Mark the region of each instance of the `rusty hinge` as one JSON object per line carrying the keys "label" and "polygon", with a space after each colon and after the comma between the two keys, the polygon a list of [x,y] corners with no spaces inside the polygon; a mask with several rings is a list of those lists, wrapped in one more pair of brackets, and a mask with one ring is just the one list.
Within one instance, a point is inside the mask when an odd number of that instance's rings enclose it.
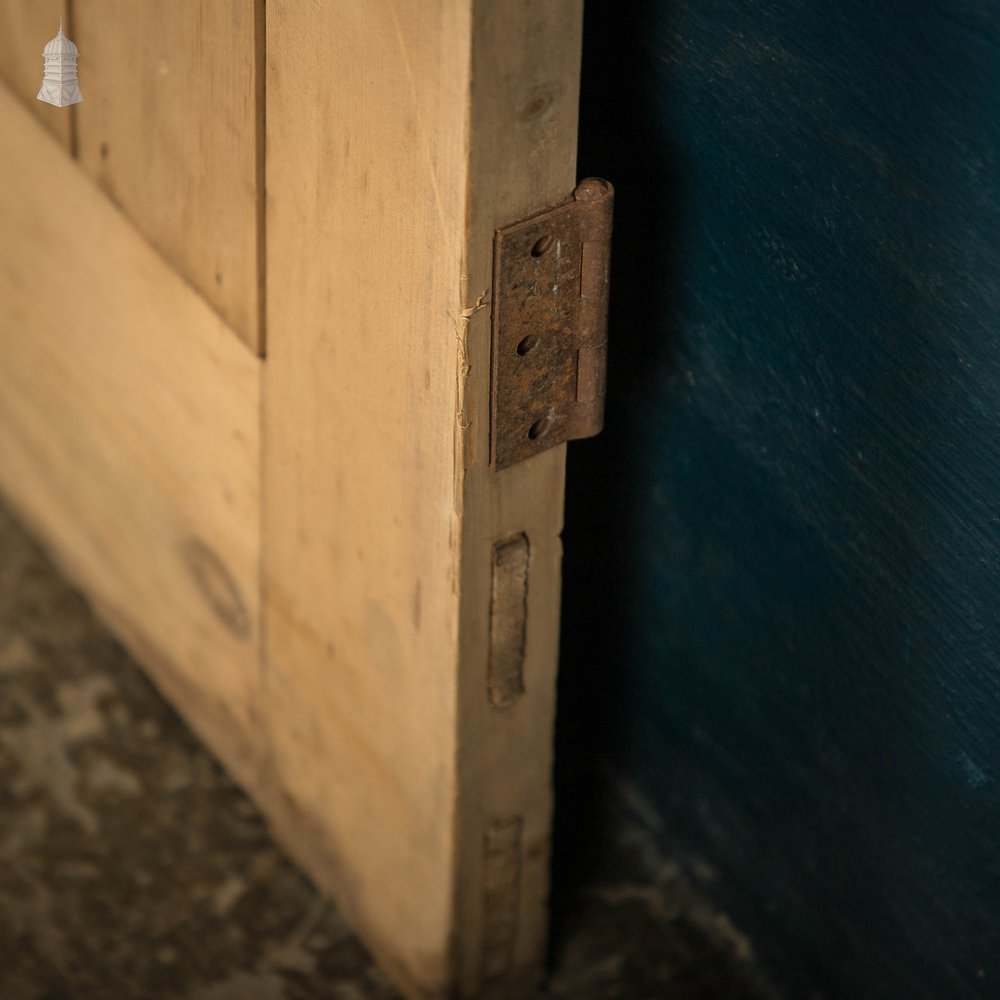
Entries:
{"label": "rusty hinge", "polygon": [[565,441],[593,436],[602,429],[606,378],[608,288],[613,191],[609,182],[594,178],[581,181],[568,201],[521,222],[498,230],[495,238],[492,337],[491,465],[503,469]]}

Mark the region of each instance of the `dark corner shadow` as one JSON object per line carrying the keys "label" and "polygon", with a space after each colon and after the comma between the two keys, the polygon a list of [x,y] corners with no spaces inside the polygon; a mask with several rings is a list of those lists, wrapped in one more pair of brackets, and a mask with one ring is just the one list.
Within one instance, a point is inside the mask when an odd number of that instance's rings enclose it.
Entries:
{"label": "dark corner shadow", "polygon": [[[578,176],[603,176],[616,188],[609,340],[609,377],[605,431],[595,440],[573,444],[569,449],[562,624],[555,777],[556,802],[553,850],[553,940],[556,947],[577,889],[595,874],[610,832],[600,790],[603,761],[615,762],[624,753],[626,693],[632,656],[628,624],[632,554],[641,541],[633,536],[631,511],[643,454],[636,443],[654,387],[677,368],[676,277],[683,192],[678,160],[669,147],[668,109],[651,99],[669,91],[669,68],[648,45],[649,37],[663,37],[664,6],[645,0],[623,5],[603,0],[588,0],[585,21]],[[661,31],[649,30],[655,18]]]}

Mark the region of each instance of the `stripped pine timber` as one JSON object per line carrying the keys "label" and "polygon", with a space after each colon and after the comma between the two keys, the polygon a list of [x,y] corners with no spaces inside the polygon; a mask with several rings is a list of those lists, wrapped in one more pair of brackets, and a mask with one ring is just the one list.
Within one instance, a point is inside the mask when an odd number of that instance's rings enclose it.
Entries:
{"label": "stripped pine timber", "polygon": [[[462,352],[465,377],[459,428],[462,463],[461,521],[462,525],[459,738],[459,812],[456,883],[457,975],[466,996],[498,980],[500,995],[529,996],[532,975],[543,966],[547,933],[553,756],[566,446],[562,445],[498,472],[489,469],[490,355],[490,311],[484,308],[470,316]],[[541,5],[530,0],[477,0],[474,10],[465,261],[466,299],[476,302],[492,284],[494,231],[565,199],[575,185],[583,0],[555,0]],[[496,557],[522,536],[528,542],[527,617],[523,665],[523,694],[509,708],[495,709],[484,693],[483,678],[502,649],[497,648],[490,608],[497,595]],[[497,941],[503,939],[503,914],[484,894],[496,869],[490,849],[519,823],[516,933],[498,970],[495,966]]]}
{"label": "stripped pine timber", "polygon": [[[493,231],[565,198],[574,185],[581,0],[445,0],[267,4],[267,219],[263,220],[263,3],[127,3],[93,0],[77,9],[77,44],[101,70],[80,79],[92,112],[80,118],[81,161],[124,212],[120,215],[8,93],[0,96],[0,127],[16,141],[0,164],[0,353],[0,487],[39,532],[204,738],[257,797],[287,847],[339,903],[401,986],[413,998],[529,995],[541,972],[546,936],[553,730],[565,448],[560,447],[498,472],[489,468],[490,318]],[[245,305],[243,339],[258,349],[266,301],[269,357],[261,364],[219,316]],[[204,280],[223,252],[249,281],[232,301],[218,296],[234,283]],[[256,290],[267,257],[267,295]]]}
{"label": "stripped pine timber", "polygon": [[263,0],[87,0],[74,5],[74,30],[81,55],[80,72],[85,101],[77,107],[79,161],[154,245],[213,306],[254,351],[263,352],[260,291],[264,262],[261,245],[262,201]]}
{"label": "stripped pine timber", "polygon": [[455,435],[459,347],[465,307],[462,290],[471,6],[468,2],[302,4],[296,0],[272,0],[267,4],[268,76],[267,116],[269,350],[265,373],[264,462],[267,683],[275,772],[291,804],[284,840],[342,906],[383,962],[413,997],[441,997],[450,978],[448,943],[453,931],[460,531]]}
{"label": "stripped pine timber", "polygon": [[37,100],[44,70],[43,47],[57,34],[61,19],[68,33],[71,29],[67,0],[0,0],[0,78],[60,142],[67,149],[71,149],[75,106],[59,108]]}
{"label": "stripped pine timber", "polygon": [[197,294],[157,255],[8,90],[0,86],[0,135],[7,137],[0,170],[0,487],[170,696],[240,780],[259,792],[263,765],[256,705],[259,644],[259,363]]}
{"label": "stripped pine timber", "polygon": [[[573,186],[581,19],[580,0],[449,0],[315,4],[270,0],[267,6],[268,352],[264,382],[265,680],[276,778],[288,800],[277,825],[291,850],[338,901],[410,997],[526,996],[541,967],[545,944],[564,456],[562,446],[497,474],[488,468],[490,296],[493,230],[568,196]],[[524,624],[523,693],[507,680],[498,707],[489,696],[491,634],[510,653]],[[509,629],[490,628],[493,605],[527,617]],[[496,548],[521,535],[527,542],[517,559]],[[509,567],[501,595],[492,595],[495,566]]]}

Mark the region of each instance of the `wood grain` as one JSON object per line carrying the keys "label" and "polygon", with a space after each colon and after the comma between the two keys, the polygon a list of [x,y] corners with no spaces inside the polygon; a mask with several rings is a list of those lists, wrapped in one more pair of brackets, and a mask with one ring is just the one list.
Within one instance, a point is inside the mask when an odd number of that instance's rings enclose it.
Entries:
{"label": "wood grain", "polygon": [[[527,996],[543,968],[548,925],[549,853],[552,806],[552,751],[559,630],[565,445],[498,472],[488,468],[490,336],[489,309],[471,314],[464,339],[461,419],[457,422],[463,466],[461,484],[462,537],[459,744],[460,835],[456,884],[459,981],[467,996],[484,987],[482,955],[490,948],[489,927],[478,916],[489,865],[488,834],[498,823],[520,819],[523,848],[517,927],[511,966],[498,978],[499,990]],[[574,0],[537,4],[527,0],[476,0],[473,36],[466,259],[467,299],[475,302],[491,286],[493,231],[563,200],[575,184],[582,3]],[[523,671],[525,692],[512,707],[499,711],[490,706],[482,679],[488,669],[493,545],[522,533],[530,546],[527,594],[527,625]]]}
{"label": "wood grain", "polygon": [[241,780],[258,791],[262,765],[255,702],[258,678],[259,434],[259,365],[214,313],[143,240],[8,91],[0,87],[0,134],[12,138],[0,163],[0,447],[0,486],[166,691]]}
{"label": "wood grain", "polygon": [[258,166],[263,92],[258,70],[262,68],[262,0],[143,0],[86,0],[74,6],[74,28],[81,54],[81,81],[86,58],[85,99],[78,110],[80,162],[123,209],[145,235],[255,351],[263,352],[259,291],[263,269],[259,210],[263,192]]}
{"label": "wood grain", "polygon": [[[567,196],[573,185],[581,9],[577,0],[539,6],[521,0],[311,5],[275,0],[268,4],[268,359],[265,369],[264,466],[268,703],[276,773],[290,803],[278,823],[287,844],[341,904],[410,997],[471,996],[486,987],[521,994],[537,979],[544,954],[564,448],[498,474],[487,469],[490,269],[494,228]],[[523,532],[531,543],[524,697],[502,713],[490,706],[487,687],[493,547]],[[501,896],[505,915],[491,923],[489,900]],[[517,838],[488,839],[488,831],[517,829]]]}
{"label": "wood grain", "polygon": [[267,5],[269,64],[279,68],[268,80],[268,292],[270,343],[265,375],[265,548],[267,603],[268,694],[277,774],[298,815],[285,825],[286,838],[324,886],[333,891],[384,962],[414,996],[439,996],[449,977],[454,842],[459,522],[455,500],[456,367],[461,326],[470,14],[467,3],[310,5],[276,0]]}
{"label": "wood grain", "polygon": [[[76,107],[58,108],[37,100],[44,69],[43,48],[57,33],[61,19],[67,18],[68,0],[4,0],[0,5],[0,78],[60,142],[69,151],[72,146],[73,126]],[[87,63],[82,62],[81,71],[86,73]],[[66,20],[65,29],[70,33],[71,25]],[[86,92],[86,78],[80,82]]]}

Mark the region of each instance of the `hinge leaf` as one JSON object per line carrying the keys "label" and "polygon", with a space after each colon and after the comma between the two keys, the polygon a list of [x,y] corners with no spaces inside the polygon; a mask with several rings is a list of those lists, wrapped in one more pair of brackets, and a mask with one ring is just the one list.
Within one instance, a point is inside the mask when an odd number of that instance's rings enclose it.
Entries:
{"label": "hinge leaf", "polygon": [[491,465],[500,470],[569,440],[593,436],[602,430],[606,381],[608,303],[613,190],[609,182],[592,178],[580,182],[569,200],[521,222],[498,230],[495,237],[492,340]]}

